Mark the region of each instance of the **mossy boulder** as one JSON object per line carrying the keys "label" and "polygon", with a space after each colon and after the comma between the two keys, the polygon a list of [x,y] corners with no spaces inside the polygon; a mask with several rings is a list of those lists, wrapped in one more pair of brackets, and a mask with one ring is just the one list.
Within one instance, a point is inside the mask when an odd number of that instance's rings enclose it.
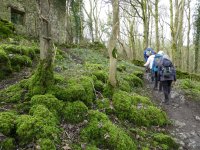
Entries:
{"label": "mossy boulder", "polygon": [[3,49],[1,47],[0,50],[0,80],[6,78],[4,77],[10,74],[11,74],[12,70],[10,61],[7,55]]}
{"label": "mossy boulder", "polygon": [[159,143],[159,146],[160,144],[163,148],[164,149],[168,150],[169,149],[178,149],[179,147],[179,146],[171,136],[161,133],[157,133],[153,135],[153,139],[157,142]]}
{"label": "mossy boulder", "polygon": [[124,78],[127,82],[128,81],[131,87],[142,87],[143,86],[143,82],[140,78],[135,75],[134,74],[133,72],[132,74],[130,74]]}
{"label": "mossy boulder", "polygon": [[6,38],[7,38],[12,35],[15,29],[13,24],[10,22],[6,20],[0,18],[0,37],[1,39]]}
{"label": "mossy boulder", "polygon": [[106,115],[97,111],[90,111],[89,116],[89,120],[88,124],[81,132],[81,140],[84,142],[97,146],[98,148],[109,149],[113,149],[120,150],[124,149],[129,150],[135,150],[136,148],[134,141],[131,138],[124,130],[116,126],[110,121]]}
{"label": "mossy boulder", "polygon": [[50,94],[45,94],[47,95],[36,95],[32,97],[30,102],[32,106],[33,105],[43,105],[47,107],[51,112],[55,112],[58,116],[61,115],[62,115],[63,108],[64,106],[64,102],[63,102],[60,100],[59,100],[54,96]]}
{"label": "mossy boulder", "polygon": [[24,55],[20,55],[16,54],[17,55],[14,55],[10,58],[11,64],[13,67],[14,69],[16,64],[20,66],[21,67],[25,66],[30,67],[31,67],[32,63],[32,59],[31,61],[30,57]]}
{"label": "mossy boulder", "polygon": [[16,114],[12,112],[0,112],[0,132],[7,136],[11,135],[14,131],[16,118],[17,118]]}
{"label": "mossy boulder", "polygon": [[94,83],[94,87],[96,91],[103,92],[104,88],[104,83],[103,82],[99,80],[95,80]]}
{"label": "mossy boulder", "polygon": [[126,66],[123,64],[121,64],[117,66],[117,70],[120,72],[126,71]]}
{"label": "mossy boulder", "polygon": [[15,140],[12,138],[8,138],[4,139],[4,140],[0,142],[0,148],[3,150],[15,150],[16,148],[15,144]]}
{"label": "mossy boulder", "polygon": [[94,71],[93,74],[93,75],[97,77],[97,79],[103,82],[104,83],[106,83],[108,79],[108,73],[106,71],[102,70],[96,70],[98,71]]}
{"label": "mossy boulder", "polygon": [[87,112],[88,114],[88,109],[86,105],[82,102],[81,101],[77,101],[75,102],[67,102],[64,108],[63,109],[63,116],[66,121],[70,123],[77,123],[82,122],[85,118],[86,120]]}
{"label": "mossy boulder", "polygon": [[105,67],[101,64],[87,63],[85,65],[86,69],[91,70],[89,71],[103,70],[104,68]]}
{"label": "mossy boulder", "polygon": [[131,92],[131,87],[128,81],[123,79],[119,79],[119,83],[118,81],[119,85],[119,87],[118,88],[123,91],[130,92]]}
{"label": "mossy boulder", "polygon": [[[27,144],[34,140],[36,140],[42,138],[47,138],[57,142],[59,141],[59,136],[60,130],[57,125],[55,121],[54,123],[54,119],[48,120],[50,117],[48,116],[47,118],[43,117],[45,114],[40,115],[42,116],[35,115],[37,116],[26,115],[22,115],[18,117],[16,121],[17,125],[17,131],[16,129],[17,136],[20,142],[19,144],[22,145]],[[49,112],[48,114],[50,114]]]}
{"label": "mossy boulder", "polygon": [[138,60],[134,60],[132,61],[134,65],[142,67],[144,66],[144,61]]}
{"label": "mossy boulder", "polygon": [[117,91],[113,96],[112,101],[113,99],[113,104],[115,111],[116,115],[121,119],[126,120],[128,120],[133,123],[140,126],[146,126],[157,125],[162,126],[168,123],[168,120],[166,114],[161,110],[152,105],[152,103],[148,101],[148,99],[141,96],[137,96],[131,95],[124,91]]}
{"label": "mossy boulder", "polygon": [[138,77],[139,77],[142,81],[144,77],[144,73],[140,71],[134,71],[133,74]]}
{"label": "mossy boulder", "polygon": [[98,109],[107,113],[109,113],[111,110],[110,100],[107,98],[101,98],[103,99],[98,99],[95,101],[97,106],[97,110]]}

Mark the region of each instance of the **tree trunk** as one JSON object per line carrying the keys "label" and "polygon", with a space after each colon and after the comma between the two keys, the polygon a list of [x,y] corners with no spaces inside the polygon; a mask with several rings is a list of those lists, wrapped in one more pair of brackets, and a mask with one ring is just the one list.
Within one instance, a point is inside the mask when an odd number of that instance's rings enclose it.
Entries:
{"label": "tree trunk", "polygon": [[190,44],[190,37],[191,25],[191,21],[190,23],[191,19],[191,13],[190,4],[190,0],[188,0],[188,7],[187,5],[188,11],[188,17],[187,15],[188,24],[187,39],[187,66],[186,64],[188,73],[190,71],[189,66],[190,65],[189,62],[190,58],[189,60],[190,56],[190,46],[189,48]]}
{"label": "tree trunk", "polygon": [[159,33],[159,29],[158,25],[159,21],[158,6],[159,0],[155,0],[155,20],[156,34],[156,51],[158,52],[160,49]]}
{"label": "tree trunk", "polygon": [[40,62],[36,71],[32,78],[31,83],[31,93],[34,94],[44,94],[52,84],[54,84],[53,65],[52,66],[53,58],[53,46],[51,36],[51,27],[49,15],[50,15],[50,0],[37,0],[38,12],[39,13],[40,25],[39,31],[40,35]]}
{"label": "tree trunk", "polygon": [[113,86],[111,87],[116,87],[117,83],[116,76],[116,69],[117,59],[113,57],[114,50],[116,47],[117,38],[119,29],[119,1],[117,0],[112,0],[113,14],[113,18],[112,31],[108,46],[108,51],[110,59],[109,74],[109,83]]}

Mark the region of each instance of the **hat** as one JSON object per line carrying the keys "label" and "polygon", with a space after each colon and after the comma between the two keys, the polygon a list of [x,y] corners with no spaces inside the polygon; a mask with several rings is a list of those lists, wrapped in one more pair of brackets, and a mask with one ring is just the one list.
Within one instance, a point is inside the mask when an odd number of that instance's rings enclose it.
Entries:
{"label": "hat", "polygon": [[158,54],[163,55],[165,54],[164,51],[160,50],[158,53]]}

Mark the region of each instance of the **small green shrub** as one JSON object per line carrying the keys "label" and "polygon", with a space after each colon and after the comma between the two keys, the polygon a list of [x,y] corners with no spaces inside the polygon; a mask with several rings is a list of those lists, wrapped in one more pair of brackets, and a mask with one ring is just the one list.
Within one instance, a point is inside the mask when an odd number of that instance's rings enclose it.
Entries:
{"label": "small green shrub", "polygon": [[113,149],[120,150],[124,149],[129,150],[135,150],[136,148],[134,141],[129,137],[127,133],[120,128],[115,126],[111,121],[109,121],[108,117],[104,114],[97,111],[90,111],[89,116],[89,122],[87,126],[81,131],[81,138],[83,141],[93,145],[95,145],[104,149]]}
{"label": "small green shrub", "polygon": [[56,150],[56,147],[53,141],[47,138],[42,138],[44,139],[39,139],[37,143],[38,143],[39,147],[40,150]]}
{"label": "small green shrub", "polygon": [[16,148],[14,143],[15,143],[14,139],[12,138],[8,138],[4,139],[4,140],[0,142],[0,148],[3,150],[15,150],[15,148]]}
{"label": "small green shrub", "polygon": [[7,136],[9,136],[12,132],[14,129],[15,125],[15,121],[17,117],[15,113],[11,112],[0,112],[0,132]]}
{"label": "small green shrub", "polygon": [[74,102],[71,103],[71,102],[66,103],[66,105],[63,110],[64,118],[67,122],[73,123],[77,123],[82,122],[85,118],[87,114],[88,110],[87,106],[82,102],[81,101],[78,101]]}

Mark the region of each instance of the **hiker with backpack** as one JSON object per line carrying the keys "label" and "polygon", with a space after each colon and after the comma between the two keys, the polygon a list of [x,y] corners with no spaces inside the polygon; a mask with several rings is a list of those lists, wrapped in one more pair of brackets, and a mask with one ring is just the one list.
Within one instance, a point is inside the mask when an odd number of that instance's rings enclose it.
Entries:
{"label": "hiker with backpack", "polygon": [[147,61],[147,60],[150,55],[154,55],[155,53],[155,51],[151,48],[146,48],[144,51],[144,59],[146,63]]}
{"label": "hiker with backpack", "polygon": [[169,98],[171,90],[172,81],[176,81],[176,72],[174,67],[171,61],[168,56],[169,55],[164,54],[160,64],[158,68],[158,73],[159,81],[161,82],[163,89],[164,95],[164,99],[165,97],[164,101],[161,102],[168,104],[169,104]]}
{"label": "hiker with backpack", "polygon": [[145,64],[143,65],[150,70],[149,72],[151,76],[151,81],[155,80],[154,79],[154,77],[152,73],[152,68],[155,55],[155,54],[150,53],[150,54]]}
{"label": "hiker with backpack", "polygon": [[158,73],[158,67],[159,67],[164,54],[164,52],[160,50],[157,54],[156,53],[153,61],[152,69],[152,73],[154,77],[155,81],[154,88],[154,90],[157,90],[158,88],[158,83],[159,83],[159,91],[162,91],[162,87],[161,82],[159,82]]}

